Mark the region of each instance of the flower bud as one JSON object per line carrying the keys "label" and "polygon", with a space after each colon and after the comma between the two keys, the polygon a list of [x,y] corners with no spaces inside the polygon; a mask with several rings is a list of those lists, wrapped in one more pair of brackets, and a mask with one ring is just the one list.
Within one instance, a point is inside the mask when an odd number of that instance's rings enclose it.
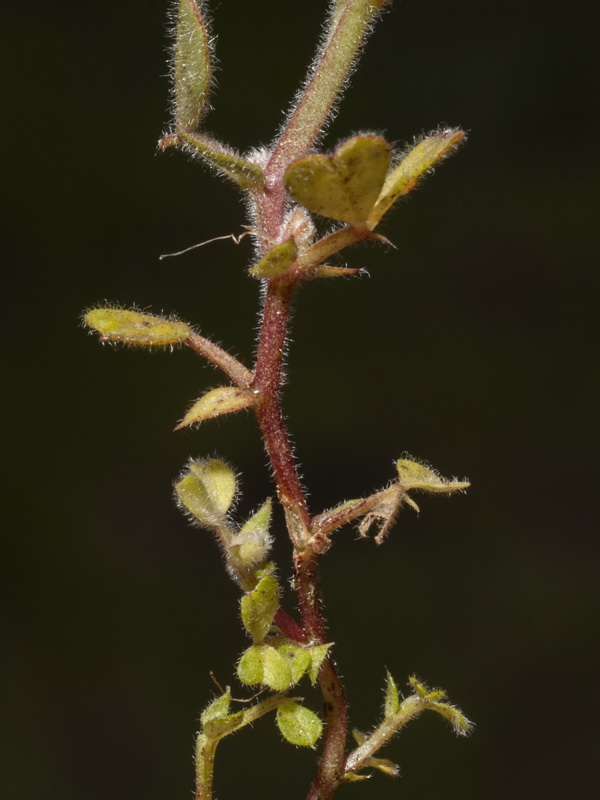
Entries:
{"label": "flower bud", "polygon": [[211,528],[220,527],[225,521],[226,515],[234,499],[236,490],[236,478],[234,473],[226,463],[218,459],[198,460],[189,462],[187,469],[174,487],[178,500],[185,510],[191,514],[194,519],[202,525]]}
{"label": "flower bud", "polygon": [[185,341],[191,335],[192,330],[186,323],[165,317],[144,313],[139,311],[114,308],[99,307],[88,311],[83,318],[85,324],[99,333],[102,341],[121,342],[134,345],[145,346],[165,346]]}
{"label": "flower bud", "polygon": [[255,570],[264,564],[269,553],[272,541],[269,531],[272,503],[268,499],[255,514],[251,516],[236,535],[231,540],[228,557],[230,564],[235,571],[247,574]]}

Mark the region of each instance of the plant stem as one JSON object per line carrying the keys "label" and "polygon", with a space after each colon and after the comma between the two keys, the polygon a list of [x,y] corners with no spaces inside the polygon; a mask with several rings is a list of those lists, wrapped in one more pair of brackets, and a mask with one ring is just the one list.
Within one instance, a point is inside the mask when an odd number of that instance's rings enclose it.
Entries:
{"label": "plant stem", "polygon": [[303,549],[309,536],[310,520],[305,495],[300,480],[288,434],[283,419],[280,401],[280,395],[283,382],[283,362],[291,304],[296,284],[274,280],[269,282],[263,313],[254,380],[251,388],[258,395],[254,410],[262,433],[273,471],[279,499],[285,510],[288,527],[295,549]]}
{"label": "plant stem", "polygon": [[[321,667],[318,680],[322,695],[326,727],[322,754],[318,766],[317,773],[306,800],[327,800],[332,797],[338,787],[344,772],[344,767],[348,720],[347,706],[344,690],[332,660],[329,655]],[[327,642],[326,629],[322,613],[319,593],[316,555],[308,547],[304,553],[296,554],[294,559],[295,569],[296,590],[302,618],[310,638],[321,643]]]}
{"label": "plant stem", "polygon": [[333,4],[328,21],[326,34],[319,48],[304,85],[291,110],[274,145],[270,158],[264,169],[265,191],[257,194],[255,213],[257,226],[266,237],[264,244],[277,239],[288,199],[283,183],[284,172],[293,160],[309,152],[322,132],[356,60],[359,49],[369,30],[370,24],[387,0],[339,0]]}
{"label": "plant stem", "polygon": [[[223,731],[217,738],[212,738],[203,733],[198,734],[196,741],[196,755],[195,759],[196,773],[196,785],[195,800],[212,800],[213,794],[213,784],[215,753],[219,741],[233,730]],[[290,698],[287,692],[282,692],[271,696],[260,702],[253,705],[244,711],[242,719],[236,723],[234,730],[237,730],[252,723],[261,717],[277,708],[282,703],[292,701],[297,698]]]}
{"label": "plant stem", "polygon": [[199,334],[193,332],[188,338],[185,343],[193,350],[204,357],[219,368],[228,375],[235,384],[246,389],[251,384],[253,377],[253,373],[249,370],[237,359],[222,348]]}
{"label": "plant stem", "polygon": [[427,706],[420,697],[413,695],[405,699],[396,713],[388,717],[371,733],[367,739],[348,756],[346,767],[346,772],[354,772],[362,768],[367,761],[390,739],[405,725],[413,718],[421,713]]}
{"label": "plant stem", "polygon": [[[327,642],[326,628],[321,609],[319,594],[316,555],[308,545],[311,525],[305,493],[302,486],[282,412],[280,398],[284,378],[283,361],[292,300],[297,283],[278,279],[269,282],[264,306],[254,380],[252,387],[258,398],[254,408],[273,470],[279,498],[285,512],[288,529],[294,548],[295,585],[305,637],[308,641],[323,644]],[[344,691],[332,661],[329,657],[322,665],[318,678],[323,698],[326,725],[323,750],[315,780],[309,794],[309,798],[323,800],[332,796],[340,781],[344,768],[347,727],[347,711]]]}
{"label": "plant stem", "polygon": [[380,239],[379,235],[367,230],[360,230],[350,225],[346,225],[320,239],[304,251],[298,261],[297,270],[301,274],[308,269],[319,265],[336,253],[363,239]]}
{"label": "plant stem", "polygon": [[[284,509],[288,530],[294,549],[295,585],[303,628],[308,641],[324,644],[328,639],[320,602],[317,569],[317,555],[310,546],[311,522],[306,499],[282,413],[280,398],[284,378],[283,363],[291,305],[296,287],[303,274],[300,268],[299,274],[268,280],[252,389],[258,394],[254,411],[262,433],[273,471],[279,499]],[[283,175],[290,162],[310,149],[321,132],[355,60],[357,52],[373,18],[386,0],[340,0],[332,5],[328,30],[301,94],[280,135],[265,170],[266,184],[264,192],[256,194],[254,210],[255,222],[259,231],[259,250],[265,251],[282,236],[287,197],[283,183]],[[347,707],[344,691],[332,660],[329,656],[322,665],[318,678],[323,698],[326,723],[323,748],[317,774],[308,794],[309,800],[326,800],[333,796],[343,777],[347,729]],[[346,228],[317,246],[302,266],[307,267],[312,255],[315,264],[350,243],[371,234]]]}
{"label": "plant stem", "polygon": [[324,129],[327,120],[353,67],[358,52],[372,20],[386,0],[340,0],[333,5],[328,22],[328,30],[311,67],[304,87],[282,131],[265,172],[268,186],[279,185],[284,171],[291,161],[307,152]]}
{"label": "plant stem", "polygon": [[202,734],[199,734],[196,741],[196,753],[195,757],[196,773],[196,783],[195,800],[212,800],[212,793],[215,755],[216,748],[218,744],[218,740],[210,740]]}
{"label": "plant stem", "polygon": [[297,642],[304,643],[307,641],[305,629],[301,626],[280,606],[275,615],[274,622],[281,630],[284,635]]}

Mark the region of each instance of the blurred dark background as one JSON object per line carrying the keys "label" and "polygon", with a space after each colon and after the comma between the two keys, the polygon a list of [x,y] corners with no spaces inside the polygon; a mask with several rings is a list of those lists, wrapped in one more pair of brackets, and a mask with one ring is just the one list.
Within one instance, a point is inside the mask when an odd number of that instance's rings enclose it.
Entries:
{"label": "blurred dark background", "polygon": [[[349,133],[373,129],[400,143],[444,123],[468,129],[470,142],[389,217],[383,229],[398,248],[356,247],[347,262],[368,269],[371,278],[308,285],[297,302],[285,405],[314,511],[381,486],[393,476],[393,461],[405,450],[449,474],[472,478],[467,496],[421,499],[421,515],[406,510],[383,547],[343,530],[321,566],[327,613],[354,725],[367,731],[379,718],[386,667],[402,682],[413,672],[439,686],[478,724],[472,738],[457,740],[437,716],[415,722],[382,753],[400,763],[403,777],[394,782],[381,775],[339,793],[357,798],[595,798],[598,757],[598,413],[598,21],[580,4],[403,1],[380,21],[323,146],[329,148]],[[189,351],[153,353],[102,347],[78,325],[82,309],[103,300],[174,312],[251,362],[259,285],[244,274],[252,247],[225,241],[161,263],[158,256],[219,235],[239,232],[245,216],[235,190],[180,154],[156,155],[155,142],[167,125],[165,2],[110,2],[13,5],[5,16],[5,190],[5,425],[10,454],[5,457],[4,596],[3,796],[16,800],[174,800],[191,796],[193,739],[199,712],[216,692],[208,671],[239,694],[232,667],[246,643],[238,621],[238,596],[207,533],[190,528],[171,501],[171,483],[189,456],[222,454],[243,474],[242,516],[274,491],[257,431],[249,414],[209,423],[197,431],[170,432],[191,401],[221,378]],[[222,0],[212,10],[220,65],[208,128],[241,149],[269,142],[313,52],[326,1]],[[313,773],[315,753],[286,746],[268,718],[222,744],[217,769],[216,796],[302,799]],[[277,559],[283,579],[290,578],[288,549],[279,517]]]}

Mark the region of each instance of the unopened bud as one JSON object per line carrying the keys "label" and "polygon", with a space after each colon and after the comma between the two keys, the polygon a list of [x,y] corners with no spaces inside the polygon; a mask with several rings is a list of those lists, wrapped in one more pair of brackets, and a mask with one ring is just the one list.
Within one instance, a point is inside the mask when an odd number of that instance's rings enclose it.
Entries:
{"label": "unopened bud", "polygon": [[114,308],[95,308],[86,313],[83,320],[86,325],[99,333],[102,341],[120,342],[142,346],[163,346],[170,345],[185,341],[191,335],[192,330],[186,323],[165,317],[144,313],[139,311]]}
{"label": "unopened bud", "polygon": [[182,506],[202,525],[213,528],[222,524],[235,496],[236,486],[235,474],[226,463],[218,459],[201,460],[191,461],[180,479],[174,486],[178,498]]}
{"label": "unopened bud", "polygon": [[270,551],[272,540],[269,531],[271,512],[271,500],[267,500],[255,514],[251,516],[236,535],[231,540],[228,559],[233,570],[244,575],[255,570],[264,564]]}

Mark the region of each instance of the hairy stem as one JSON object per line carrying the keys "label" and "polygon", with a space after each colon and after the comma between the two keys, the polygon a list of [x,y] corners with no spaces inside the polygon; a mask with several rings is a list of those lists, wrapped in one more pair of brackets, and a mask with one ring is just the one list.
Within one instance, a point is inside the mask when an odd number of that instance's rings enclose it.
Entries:
{"label": "hairy stem", "polygon": [[[279,498],[285,511],[288,528],[294,547],[295,585],[305,638],[313,643],[327,643],[327,637],[319,596],[316,556],[307,545],[310,534],[310,520],[305,493],[301,483],[287,430],[283,419],[280,398],[284,378],[283,360],[292,300],[296,286],[296,282],[273,280],[268,285],[262,321],[253,389],[257,392],[258,400],[254,408],[273,470]],[[323,697],[326,726],[323,749],[316,778],[309,794],[310,798],[322,800],[332,796],[343,775],[347,726],[347,711],[344,691],[332,661],[329,657],[323,664],[318,678]]]}
{"label": "hairy stem", "polygon": [[[196,741],[195,767],[196,771],[196,785],[195,800],[212,800],[213,794],[213,784],[215,753],[218,742],[232,731],[231,729],[217,737],[211,737],[202,732],[198,734]],[[255,704],[244,711],[242,719],[236,724],[235,731],[252,723],[275,709],[283,703],[292,701],[296,698],[290,698],[286,691],[271,696],[260,702]]]}
{"label": "hairy stem", "polygon": [[427,707],[420,697],[413,695],[405,699],[396,713],[386,718],[369,736],[366,740],[349,755],[346,764],[346,771],[351,773],[361,769],[370,758],[405,725],[413,718],[421,713]]}
{"label": "hairy stem", "polygon": [[[320,603],[317,570],[317,556],[310,546],[311,524],[307,503],[281,409],[280,395],[284,380],[283,363],[292,300],[302,269],[297,276],[270,280],[267,286],[253,386],[258,398],[254,408],[273,470],[279,498],[285,512],[288,531],[294,547],[295,584],[302,624],[308,642],[327,643],[326,629]],[[327,33],[298,100],[283,129],[265,170],[266,190],[255,197],[255,221],[260,232],[259,248],[266,251],[282,234],[287,198],[283,183],[284,172],[290,162],[310,149],[321,132],[339,95],[373,18],[386,0],[338,0],[332,6]],[[344,691],[332,661],[329,656],[322,665],[318,679],[323,697],[326,727],[322,754],[315,779],[308,795],[309,800],[326,800],[332,796],[343,779],[347,730],[347,709]],[[316,265],[329,255],[368,234],[346,228],[325,242],[311,254]]]}
{"label": "hairy stem", "polygon": [[280,183],[283,172],[290,162],[310,149],[323,130],[330,114],[352,69],[361,45],[368,31],[372,20],[386,0],[338,0],[332,7],[326,35],[313,63],[304,87],[282,131],[266,170],[267,183],[276,184]]}
{"label": "hairy stem", "polygon": [[[326,727],[322,753],[318,766],[317,773],[306,800],[325,800],[333,796],[343,776],[348,722],[347,706],[344,690],[332,659],[328,656],[321,668],[318,678],[319,685],[323,698],[323,707]],[[296,588],[302,619],[310,639],[323,644],[327,641],[326,629],[322,613],[318,586],[317,557],[308,547],[305,552],[295,556],[295,572]]]}
{"label": "hairy stem", "polygon": [[236,385],[246,388],[251,384],[253,377],[253,373],[249,370],[237,359],[222,348],[199,334],[193,332],[185,342],[191,349],[204,357],[227,374]]}
{"label": "hairy stem", "polygon": [[365,229],[360,230],[350,225],[346,225],[320,239],[305,250],[298,260],[297,270],[300,275],[308,269],[321,264],[327,259],[338,252],[363,239],[376,239],[381,240],[380,236]]}
{"label": "hairy stem", "polygon": [[370,27],[371,22],[387,0],[339,0],[333,3],[327,26],[327,31],[311,67],[304,86],[300,92],[276,142],[268,163],[264,169],[265,181],[265,191],[256,197],[255,220],[261,232],[266,235],[263,246],[277,241],[288,199],[283,183],[283,175],[291,161],[307,153],[321,134],[355,62],[357,55]]}
{"label": "hairy stem", "polygon": [[197,738],[196,743],[195,765],[196,771],[196,783],[195,800],[212,800],[213,795],[212,791],[214,770],[215,754],[218,740],[209,740],[204,734],[200,733]]}
{"label": "hairy stem", "polygon": [[299,476],[290,441],[283,419],[280,396],[283,380],[283,359],[292,300],[295,284],[274,280],[269,283],[263,313],[255,374],[252,389],[258,396],[254,408],[273,470],[279,498],[284,508],[290,531],[295,548],[303,548],[308,538],[310,522],[305,495]]}

